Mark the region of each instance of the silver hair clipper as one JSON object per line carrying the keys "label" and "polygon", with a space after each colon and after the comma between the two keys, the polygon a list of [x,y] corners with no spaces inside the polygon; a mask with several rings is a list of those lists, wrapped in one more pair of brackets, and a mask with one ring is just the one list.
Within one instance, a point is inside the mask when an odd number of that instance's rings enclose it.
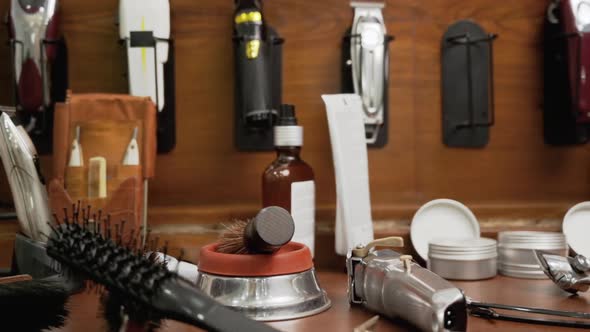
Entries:
{"label": "silver hair clipper", "polygon": [[424,331],[465,331],[467,324],[467,301],[462,291],[434,273],[421,267],[408,255],[402,255],[390,249],[375,250],[371,251],[374,247],[403,247],[403,239],[398,237],[391,237],[373,241],[365,246],[360,246],[350,251],[347,257],[347,267],[349,279],[349,300],[351,304],[359,304],[371,310],[391,318],[399,317],[409,322]]}
{"label": "silver hair clipper", "polygon": [[540,251],[535,251],[536,256],[545,274],[557,285],[562,289],[573,294],[577,293],[578,291],[585,292],[590,288],[590,260],[581,254],[574,257],[566,257]]}
{"label": "silver hair clipper", "polygon": [[[398,317],[407,321],[424,331],[440,332],[445,331],[466,331],[468,315],[486,319],[510,321],[522,323],[581,328],[590,328],[590,313],[555,310],[540,308],[481,302],[465,297],[461,290],[439,276],[415,263],[410,255],[402,255],[390,249],[371,250],[377,246],[386,247],[403,247],[403,240],[398,237],[390,237],[373,241],[365,246],[360,246],[350,251],[347,257],[347,267],[349,279],[349,300],[351,304],[359,304],[371,310],[390,318]],[[572,268],[577,264],[586,268],[590,267],[587,260],[573,259]],[[556,257],[543,256],[549,261],[550,265],[564,261]],[[551,316],[574,318],[579,320],[565,320],[545,318]],[[572,284],[577,286],[587,282],[579,279]],[[508,311],[520,312],[520,315],[510,315]],[[553,274],[558,270],[549,267]],[[533,315],[545,315],[539,319]]]}
{"label": "silver hair clipper", "polygon": [[33,144],[24,129],[20,126],[15,126],[10,117],[3,112],[0,116],[0,155],[9,183],[18,219],[22,232],[31,239],[38,242],[46,242],[46,235],[51,233],[51,229],[48,223],[51,218],[47,194],[40,168],[37,153]]}
{"label": "silver hair clipper", "polygon": [[346,66],[351,70],[350,78],[347,74],[343,75],[344,80],[352,82],[345,82],[345,90],[351,90],[349,85],[352,83],[352,91],[360,96],[363,104],[366,137],[368,145],[381,147],[386,144],[387,136],[386,130],[387,122],[387,89],[389,69],[388,43],[394,38],[387,34],[382,11],[384,3],[351,1],[351,6],[354,10],[354,17],[350,32],[345,38],[344,48],[348,48],[347,53],[344,58]]}

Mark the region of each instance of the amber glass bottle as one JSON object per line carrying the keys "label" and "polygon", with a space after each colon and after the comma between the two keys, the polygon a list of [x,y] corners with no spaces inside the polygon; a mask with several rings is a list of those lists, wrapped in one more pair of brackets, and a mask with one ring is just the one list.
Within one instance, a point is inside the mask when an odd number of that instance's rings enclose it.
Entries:
{"label": "amber glass bottle", "polygon": [[274,128],[274,138],[277,155],[276,159],[267,167],[262,176],[263,206],[279,206],[284,208],[292,214],[295,224],[294,241],[303,243],[309,247],[313,255],[314,249],[315,225],[315,187],[313,170],[300,156],[301,147],[303,142],[303,128],[297,125],[294,107],[290,105],[281,105],[277,122]]}

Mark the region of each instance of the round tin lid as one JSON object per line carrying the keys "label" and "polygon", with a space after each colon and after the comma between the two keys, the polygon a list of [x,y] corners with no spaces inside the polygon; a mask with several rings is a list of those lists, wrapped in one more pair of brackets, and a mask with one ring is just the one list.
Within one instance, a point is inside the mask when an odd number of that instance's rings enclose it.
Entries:
{"label": "round tin lid", "polygon": [[432,248],[448,250],[469,251],[492,248],[496,248],[496,240],[493,239],[480,237],[481,238],[438,238],[432,239],[429,243],[430,247]]}
{"label": "round tin lid", "polygon": [[498,254],[489,252],[491,253],[479,254],[474,254],[459,256],[451,256],[443,254],[434,253],[429,253],[429,259],[431,260],[435,259],[445,261],[459,262],[460,261],[479,261],[491,259],[496,259]]}
{"label": "round tin lid", "polygon": [[588,241],[588,235],[590,232],[590,202],[586,201],[577,204],[568,210],[563,221],[562,228],[569,245],[577,254],[581,254],[590,258],[590,241]]}
{"label": "round tin lid", "polygon": [[536,243],[533,242],[529,243],[502,243],[498,244],[498,249],[515,249],[527,251],[538,250],[552,251],[555,250],[567,250],[568,246],[566,242],[558,243]]}
{"label": "round tin lid", "polygon": [[434,239],[429,244],[429,250],[428,254],[429,258],[433,258],[451,260],[479,260],[497,257],[496,242],[495,240],[486,238],[458,238],[456,239]]}
{"label": "round tin lid", "polygon": [[499,233],[498,237],[499,241],[498,247],[501,248],[526,249],[551,250],[557,250],[567,248],[567,243],[564,234],[557,232],[547,232],[525,231],[505,231]]}
{"label": "round tin lid", "polygon": [[428,246],[430,241],[435,238],[480,238],[480,230],[478,221],[471,211],[464,205],[457,201],[449,199],[437,199],[424,204],[415,214],[412,221],[410,234],[412,243],[417,253],[426,261],[428,260]]}
{"label": "round tin lid", "polygon": [[556,232],[550,232],[528,231],[503,231],[498,234],[500,242],[509,241],[528,241],[533,240],[538,241],[542,241],[563,240],[564,236],[562,233]]}

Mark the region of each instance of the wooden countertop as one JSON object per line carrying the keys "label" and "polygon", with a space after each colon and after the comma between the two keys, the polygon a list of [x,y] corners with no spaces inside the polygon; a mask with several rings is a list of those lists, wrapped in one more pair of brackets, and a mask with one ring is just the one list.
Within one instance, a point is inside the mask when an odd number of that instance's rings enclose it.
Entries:
{"label": "wooden countertop", "polygon": [[[466,295],[476,300],[506,304],[533,306],[553,309],[590,312],[590,293],[572,297],[559,289],[549,280],[540,280],[518,279],[499,276],[491,280],[472,282],[457,282],[458,286],[464,290]],[[271,323],[271,325],[283,331],[351,331],[355,327],[373,316],[371,312],[359,307],[350,307],[347,301],[346,290],[346,277],[345,273],[327,272],[319,272],[320,283],[327,291],[332,301],[332,307],[327,311],[317,315],[303,319]],[[69,332],[105,332],[105,322],[97,316],[98,302],[95,294],[83,293],[72,297],[70,301],[70,315],[66,326],[56,331]],[[554,331],[573,331],[568,328],[560,328],[500,321],[488,321],[480,318],[470,317],[468,324],[468,331],[546,331],[550,329]],[[402,331],[413,330],[404,322],[380,318],[375,331],[379,332]],[[200,330],[180,323],[168,321],[160,330],[166,332],[172,331],[179,332],[199,331]]]}

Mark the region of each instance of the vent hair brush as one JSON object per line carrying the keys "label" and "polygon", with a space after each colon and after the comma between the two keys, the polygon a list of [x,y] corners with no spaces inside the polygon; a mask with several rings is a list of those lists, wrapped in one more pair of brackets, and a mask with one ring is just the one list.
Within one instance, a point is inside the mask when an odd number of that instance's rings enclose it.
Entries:
{"label": "vent hair brush", "polygon": [[47,244],[47,252],[49,256],[69,268],[75,273],[79,273],[101,285],[107,290],[126,297],[160,314],[163,318],[175,320],[208,330],[225,332],[226,331],[278,331],[269,326],[252,320],[221,305],[197,289],[189,282],[170,271],[164,266],[150,260],[140,252],[129,249],[120,245],[119,241],[115,241],[95,230],[91,230],[81,224],[64,220],[64,223],[54,228]]}

